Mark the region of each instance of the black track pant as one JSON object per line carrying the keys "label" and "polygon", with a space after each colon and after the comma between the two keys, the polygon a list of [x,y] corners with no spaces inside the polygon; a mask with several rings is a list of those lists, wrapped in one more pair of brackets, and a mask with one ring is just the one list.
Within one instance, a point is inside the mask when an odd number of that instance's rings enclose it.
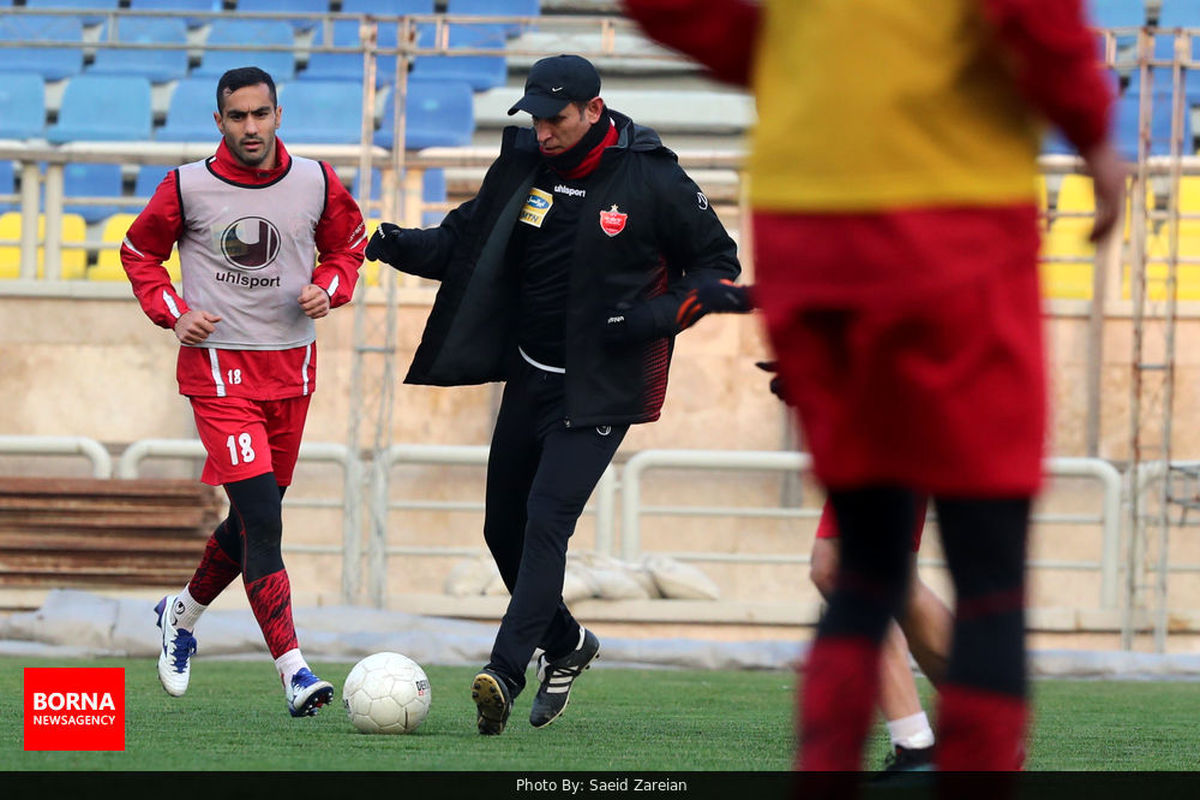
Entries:
{"label": "black track pant", "polygon": [[628,426],[569,428],[565,426],[564,375],[546,372],[523,363],[505,388],[492,439],[488,466],[484,537],[512,596],[495,641],[488,667],[504,677],[516,695],[525,685],[525,671],[536,648],[541,647],[552,659],[566,653],[576,646],[580,629],[562,599],[567,547],[584,506],[627,431]]}

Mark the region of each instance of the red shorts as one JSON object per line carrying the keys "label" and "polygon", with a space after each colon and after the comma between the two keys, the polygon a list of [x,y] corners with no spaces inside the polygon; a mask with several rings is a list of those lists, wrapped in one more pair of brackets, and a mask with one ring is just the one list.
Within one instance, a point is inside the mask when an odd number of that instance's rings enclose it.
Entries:
{"label": "red shorts", "polygon": [[[835,539],[840,537],[835,514],[831,504],[827,499],[823,506],[816,533],[816,539]],[[918,496],[916,506],[916,516],[914,523],[912,549],[914,553],[919,550],[926,516],[927,498],[923,496]]]}
{"label": "red shorts", "polygon": [[198,433],[208,454],[201,478],[202,482],[216,486],[273,472],[279,486],[290,485],[296,462],[311,395],[278,400],[262,401],[236,397],[190,397]]}
{"label": "red shorts", "polygon": [[[758,296],[785,394],[796,409],[817,478],[829,488],[847,489],[873,485],[900,485],[929,494],[975,497],[1029,495],[1040,485],[1046,407],[1043,344],[1038,274],[1036,217],[1030,213],[1028,227],[1016,224],[1025,214],[980,209],[954,212],[894,212],[890,214],[755,215],[755,241]],[[932,273],[945,278],[922,289],[897,288],[894,276],[908,271],[924,280]],[[860,284],[829,285],[823,276],[850,271],[864,276]],[[944,244],[950,222],[964,247],[952,254]],[[969,279],[960,280],[953,267],[960,262]],[[978,231],[971,248],[962,231]],[[992,215],[1001,221],[989,228]]]}

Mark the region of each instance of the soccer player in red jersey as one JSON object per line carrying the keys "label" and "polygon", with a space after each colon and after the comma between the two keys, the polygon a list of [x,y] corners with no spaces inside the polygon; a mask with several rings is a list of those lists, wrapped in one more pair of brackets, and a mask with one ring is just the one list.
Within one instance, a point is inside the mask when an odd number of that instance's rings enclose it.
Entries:
{"label": "soccer player in red jersey", "polygon": [[[223,137],[214,156],[171,170],[131,226],[121,248],[122,263],[144,312],[159,326],[173,330],[181,345],[176,369],[180,392],[191,401],[198,434],[208,453],[201,481],[223,486],[231,504],[229,514],[210,537],[193,578],[177,595],[165,596],[156,609],[163,642],[158,662],[159,680],[170,695],[181,696],[188,688],[196,622],[205,609],[239,574],[285,690],[291,716],[310,716],[332,699],[333,685],[314,676],[299,647],[293,623],[290,582],[281,555],[281,501],[291,480],[311,396],[316,386],[315,320],[351,300],[366,244],[362,213],[329,164],[291,155],[276,134],[282,118],[272,77],[259,68],[247,67],[227,71],[217,83],[215,122]],[[178,243],[183,292],[175,290],[163,265]]]}
{"label": "soccer player in red jersey", "polygon": [[1094,37],[1085,25],[1080,0],[714,0],[626,0],[626,8],[653,36],[706,64],[718,78],[752,87],[759,111],[748,164],[759,302],[782,380],[797,411],[817,476],[829,491],[841,534],[841,557],[834,591],[805,667],[800,716],[799,769],[857,771],[878,690],[880,645],[908,590],[912,518],[919,495],[933,496],[956,597],[953,643],[946,677],[939,689],[937,767],[948,770],[1017,770],[1024,764],[1028,711],[1024,637],[1025,555],[1031,501],[1040,487],[1046,399],[1038,272],[1038,212],[1034,193],[1042,117],[1057,125],[1082,156],[1096,189],[1095,240],[1110,233],[1123,201],[1125,170],[1108,136],[1111,94],[1095,58]]}

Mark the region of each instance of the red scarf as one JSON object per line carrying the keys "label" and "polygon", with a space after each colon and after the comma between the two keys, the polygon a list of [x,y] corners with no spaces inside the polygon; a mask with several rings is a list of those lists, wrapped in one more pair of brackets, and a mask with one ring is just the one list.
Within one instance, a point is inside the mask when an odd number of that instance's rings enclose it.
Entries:
{"label": "red scarf", "polygon": [[601,125],[606,125],[606,129],[599,142],[592,146],[577,163],[565,169],[559,169],[555,164],[569,164],[576,161],[576,148],[583,148],[588,146],[589,137],[586,133],[584,137],[573,149],[547,161],[550,165],[561,177],[569,179],[579,179],[592,173],[598,166],[605,149],[615,144],[618,138],[618,132],[606,110],[602,121],[596,123],[595,128]]}

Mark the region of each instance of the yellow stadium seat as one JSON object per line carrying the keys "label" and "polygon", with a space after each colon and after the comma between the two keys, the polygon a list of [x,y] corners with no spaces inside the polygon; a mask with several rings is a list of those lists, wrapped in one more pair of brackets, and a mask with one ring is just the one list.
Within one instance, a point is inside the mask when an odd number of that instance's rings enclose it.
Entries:
{"label": "yellow stadium seat", "polygon": [[375,261],[364,261],[359,272],[365,282],[365,286],[380,286],[380,272],[381,262]]}
{"label": "yellow stadium seat", "polygon": [[[1164,225],[1150,239],[1148,244],[1147,281],[1147,293],[1150,300],[1158,302],[1165,301],[1167,296],[1166,283],[1168,268],[1167,260],[1170,246],[1168,226]],[[1178,300],[1200,300],[1200,264],[1178,263],[1176,273],[1177,291],[1176,296]],[[1181,221],[1178,242],[1178,258],[1200,260],[1200,221]],[[1122,295],[1127,299],[1133,297],[1128,267],[1123,278]]]}
{"label": "yellow stadium seat", "polygon": [[1068,174],[1063,176],[1057,193],[1056,208],[1059,212],[1093,212],[1095,207],[1094,200],[1093,183],[1089,176],[1074,174]]}
{"label": "yellow stadium seat", "polygon": [[[81,215],[65,213],[62,217],[62,242],[60,274],[63,279],[72,280],[83,278],[87,263],[86,240],[86,224]],[[11,279],[19,277],[20,267],[20,245],[0,245],[0,279]],[[22,219],[20,212],[8,212],[0,216],[0,240],[21,240]],[[37,275],[40,279],[44,274],[44,246],[37,247]],[[39,215],[37,233],[39,242],[45,238],[45,215]]]}
{"label": "yellow stadium seat", "polygon": [[1046,179],[1044,175],[1040,174],[1036,178],[1036,186],[1035,190],[1036,196],[1036,200],[1039,210],[1044,213],[1048,210],[1048,192]]}
{"label": "yellow stadium seat", "polygon": [[1041,276],[1043,296],[1049,299],[1091,299],[1095,248],[1087,239],[1092,226],[1092,220],[1084,218],[1065,218],[1054,220],[1043,236],[1042,247]]}
{"label": "yellow stadium seat", "polygon": [[[87,271],[87,279],[95,281],[124,281],[128,279],[120,260],[120,245],[137,215],[123,213],[113,215],[106,220],[102,233],[102,242],[117,246],[104,248],[99,251],[97,264]],[[173,282],[178,283],[181,279],[181,274],[178,250],[176,247],[164,264]]]}

